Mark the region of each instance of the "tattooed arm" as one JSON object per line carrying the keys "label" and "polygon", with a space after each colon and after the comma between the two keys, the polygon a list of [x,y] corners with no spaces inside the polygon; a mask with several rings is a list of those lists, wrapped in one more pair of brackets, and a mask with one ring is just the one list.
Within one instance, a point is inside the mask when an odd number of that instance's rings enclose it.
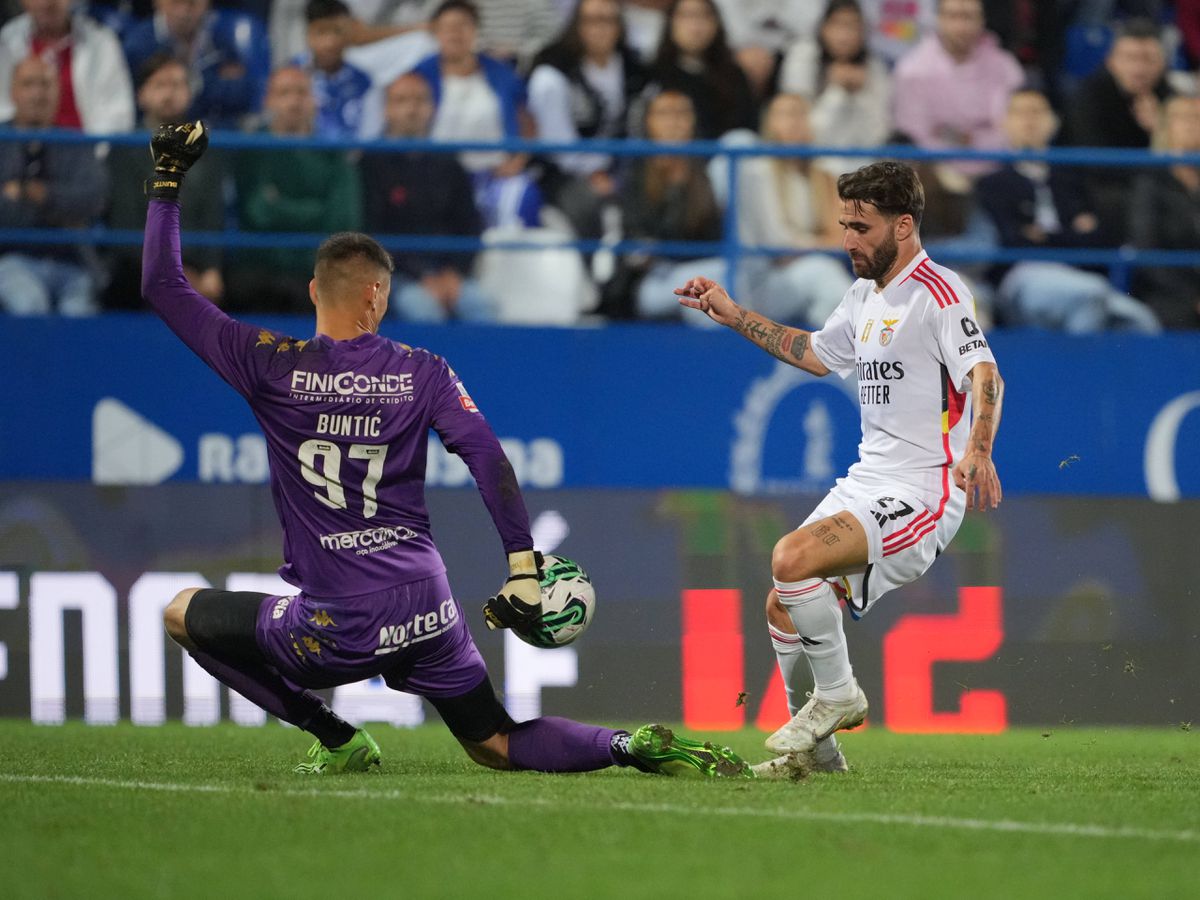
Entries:
{"label": "tattooed arm", "polygon": [[811,332],[782,325],[737,304],[719,283],[698,276],[674,292],[682,305],[703,311],[712,320],[733,329],[761,348],[780,360],[815,375],[824,376],[831,371],[815,355],[810,345]]}
{"label": "tattooed arm", "polygon": [[967,492],[968,508],[993,509],[1000,503],[1002,496],[1001,486],[992,458],[992,450],[1000,422],[1004,387],[996,365],[989,362],[980,362],[970,370],[974,419],[968,439],[968,446],[963,458],[955,465],[953,472],[956,485]]}

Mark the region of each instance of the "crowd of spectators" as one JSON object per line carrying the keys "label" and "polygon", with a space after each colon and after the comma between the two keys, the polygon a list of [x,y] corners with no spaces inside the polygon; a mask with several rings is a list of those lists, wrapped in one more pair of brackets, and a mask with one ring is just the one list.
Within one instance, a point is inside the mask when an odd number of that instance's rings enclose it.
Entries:
{"label": "crowd of spectators", "polygon": [[[199,116],[216,129],[262,134],[262,144],[209,154],[185,182],[183,227],[190,231],[239,231],[226,247],[188,243],[184,268],[197,291],[236,311],[303,311],[308,301],[311,246],[255,236],[362,229],[383,237],[436,236],[481,242],[482,249],[397,249],[391,310],[406,321],[577,321],[580,317],[678,319],[672,286],[695,274],[726,278],[720,243],[734,227],[742,246],[773,249],[741,256],[735,289],[752,307],[789,324],[820,325],[852,281],[841,247],[836,177],[871,159],[845,152],[907,143],[931,150],[1044,150],[1053,146],[1139,148],[1170,156],[1200,153],[1200,0],[424,0],[117,0],[89,5],[71,0],[0,0],[0,215],[6,228],[138,230],[144,220],[145,149],[120,142],[46,143],[24,134],[57,127],[105,137]],[[927,191],[925,238],[975,248],[1118,248],[1200,250],[1200,167],[1184,164],[1107,168],[947,159],[917,164]],[[1043,259],[963,267],[985,315],[998,324],[1083,332],[1200,328],[1200,268],[1135,267],[1130,284],[1114,285],[1106,272]],[[140,307],[138,247],[126,242],[0,244],[0,312],[79,315]],[[642,140],[664,145],[641,157],[585,151],[538,154],[479,151],[457,153],[371,147],[376,138],[460,143],[512,138]],[[828,148],[821,156],[739,156],[735,221],[728,214],[728,158],[682,155],[673,145],[699,140],[739,146]],[[538,251],[520,259],[488,244],[513,236],[583,239],[598,252]],[[526,308],[509,272],[520,269],[531,285]],[[621,239],[639,241],[643,252],[610,252]],[[689,254],[678,242],[707,243]]]}

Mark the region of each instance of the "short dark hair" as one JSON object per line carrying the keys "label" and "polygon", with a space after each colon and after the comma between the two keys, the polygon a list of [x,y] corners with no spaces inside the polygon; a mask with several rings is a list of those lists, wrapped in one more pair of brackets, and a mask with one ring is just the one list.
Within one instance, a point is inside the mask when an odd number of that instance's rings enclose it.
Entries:
{"label": "short dark hair", "polygon": [[471,18],[477,26],[480,22],[480,14],[477,6],[469,0],[443,0],[433,11],[428,18],[430,22],[435,21],[447,12],[456,11],[463,12]]}
{"label": "short dark hair", "polygon": [[840,175],[836,184],[840,200],[871,204],[882,213],[891,218],[906,214],[911,215],[915,224],[919,228],[924,210],[925,200],[922,184],[914,169],[906,164],[895,161],[883,161],[863,166],[853,172]]}
{"label": "short dark hair", "polygon": [[335,265],[358,258],[375,265],[391,274],[395,268],[391,255],[374,239],[368,235],[360,232],[339,232],[328,237],[317,250],[314,269],[320,269],[325,265]]}
{"label": "short dark hair", "polygon": [[1136,17],[1125,20],[1118,25],[1113,36],[1113,44],[1124,38],[1139,40],[1153,40],[1161,42],[1162,38],[1162,31],[1159,25],[1151,19],[1143,17]]}
{"label": "short dark hair", "polygon": [[352,15],[348,5],[340,0],[308,0],[304,10],[306,23],[310,23],[325,19],[344,17],[348,17]]}
{"label": "short dark hair", "polygon": [[139,90],[146,82],[161,70],[172,65],[177,65],[183,67],[186,73],[188,69],[187,63],[179,57],[168,51],[157,51],[144,61],[136,73],[137,80],[136,85]]}

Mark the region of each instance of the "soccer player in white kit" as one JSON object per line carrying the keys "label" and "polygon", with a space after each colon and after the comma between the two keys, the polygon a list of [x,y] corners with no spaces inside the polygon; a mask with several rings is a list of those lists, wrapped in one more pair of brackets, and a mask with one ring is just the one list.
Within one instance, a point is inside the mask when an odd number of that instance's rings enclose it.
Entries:
{"label": "soccer player in white kit", "polygon": [[[967,508],[994,509],[1001,500],[1001,487],[991,454],[1001,415],[1003,383],[988,344],[975,319],[971,294],[957,274],[933,262],[923,250],[918,232],[925,199],[920,181],[909,165],[888,161],[865,166],[838,179],[843,244],[858,278],[819,332],[783,326],[737,304],[718,282],[696,277],[675,291],[682,303],[735,330],[782,361],[820,377],[831,372],[858,379],[862,429],[859,458],[799,528],[780,538],[772,553],[773,588],[766,599],[768,627],[786,688],[791,720],[768,738],[765,745],[777,757],[754,768],[759,777],[789,777],[799,771],[846,771],[847,766],[833,733],[862,724],[869,705],[852,672],[838,598],[858,619],[886,592],[919,578],[953,539]],[[806,657],[816,687],[801,703],[807,679],[798,663]]]}

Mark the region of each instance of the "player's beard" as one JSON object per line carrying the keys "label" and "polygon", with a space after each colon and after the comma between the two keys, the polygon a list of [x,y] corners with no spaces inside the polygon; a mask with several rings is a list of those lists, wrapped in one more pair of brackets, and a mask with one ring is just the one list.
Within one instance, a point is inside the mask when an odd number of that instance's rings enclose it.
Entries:
{"label": "player's beard", "polygon": [[892,268],[898,256],[898,243],[893,233],[889,233],[872,255],[865,255],[861,260],[855,260],[852,256],[852,266],[856,276],[874,281],[878,284],[882,284],[882,280]]}

